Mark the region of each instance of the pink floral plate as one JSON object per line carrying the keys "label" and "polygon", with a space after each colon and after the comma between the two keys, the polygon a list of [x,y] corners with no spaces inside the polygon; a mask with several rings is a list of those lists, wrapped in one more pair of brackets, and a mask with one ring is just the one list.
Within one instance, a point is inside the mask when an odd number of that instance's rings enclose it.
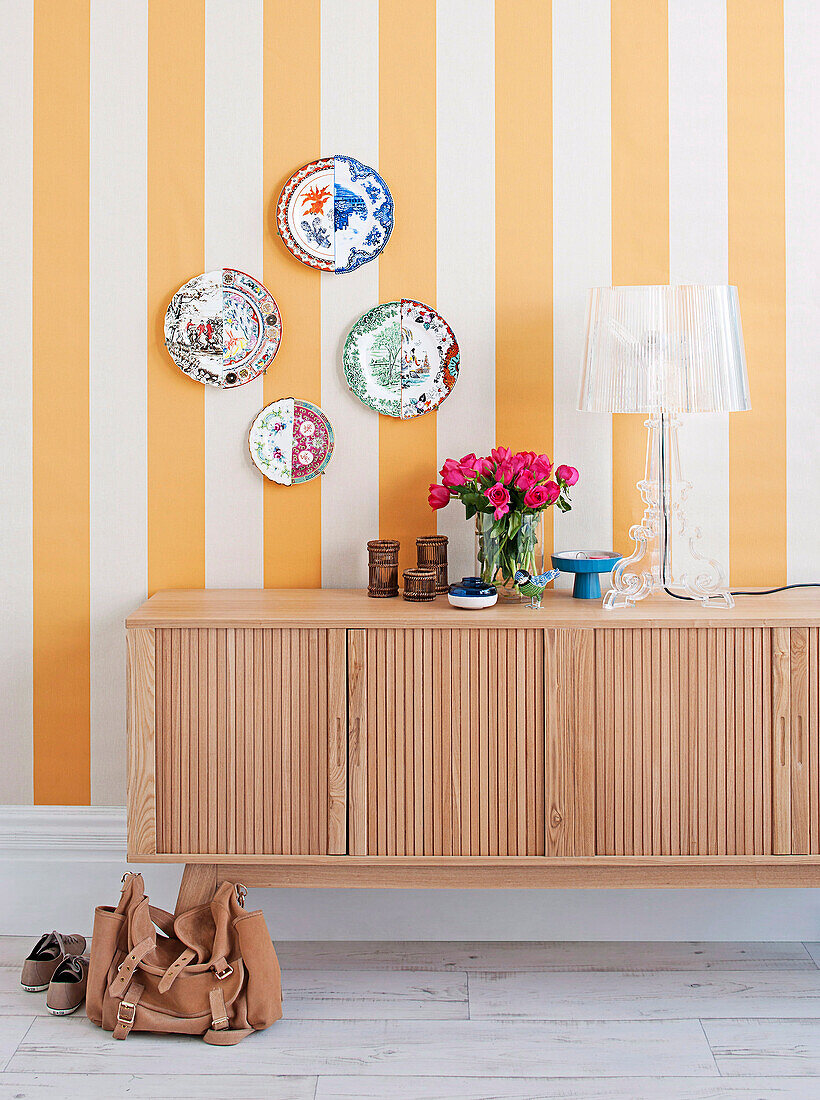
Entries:
{"label": "pink floral plate", "polygon": [[334,433],[328,418],[318,406],[302,399],[282,398],[271,403],[258,414],[250,428],[248,441],[251,458],[259,470],[269,479],[283,485],[297,484],[308,481],[323,473],[332,456],[334,445]]}

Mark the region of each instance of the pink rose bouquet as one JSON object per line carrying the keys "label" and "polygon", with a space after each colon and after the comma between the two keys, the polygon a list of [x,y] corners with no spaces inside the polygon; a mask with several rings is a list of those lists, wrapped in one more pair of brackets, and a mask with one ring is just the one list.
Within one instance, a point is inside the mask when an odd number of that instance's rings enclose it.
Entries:
{"label": "pink rose bouquet", "polygon": [[502,585],[513,586],[514,572],[520,568],[534,573],[536,540],[534,520],[548,507],[555,505],[562,511],[571,510],[569,488],[577,483],[579,474],[573,466],[561,465],[554,469],[548,455],[527,451],[515,453],[508,447],[495,447],[488,456],[478,457],[472,452],[459,460],[447,459],[440,471],[441,482],[430,486],[428,501],[432,509],[444,508],[454,497],[464,503],[467,520],[476,515],[486,516],[479,525],[486,531],[489,526],[490,537],[479,541],[479,558],[483,580],[493,582],[500,578]]}

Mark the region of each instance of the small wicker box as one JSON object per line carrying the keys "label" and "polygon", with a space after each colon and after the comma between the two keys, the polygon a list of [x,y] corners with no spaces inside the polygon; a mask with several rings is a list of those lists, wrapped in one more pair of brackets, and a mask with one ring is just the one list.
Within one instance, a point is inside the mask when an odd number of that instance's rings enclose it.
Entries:
{"label": "small wicker box", "polygon": [[400,544],[398,540],[380,539],[368,541],[369,567],[368,596],[375,598],[398,597],[398,557]]}
{"label": "small wicker box", "polygon": [[406,569],[403,574],[404,580],[404,590],[403,595],[405,600],[416,602],[424,602],[436,600],[436,570],[432,568]]}
{"label": "small wicker box", "polygon": [[425,536],[416,538],[417,552],[417,564],[419,568],[434,568],[436,572],[436,592],[442,594],[448,592],[448,570],[447,555],[448,537],[441,535]]}

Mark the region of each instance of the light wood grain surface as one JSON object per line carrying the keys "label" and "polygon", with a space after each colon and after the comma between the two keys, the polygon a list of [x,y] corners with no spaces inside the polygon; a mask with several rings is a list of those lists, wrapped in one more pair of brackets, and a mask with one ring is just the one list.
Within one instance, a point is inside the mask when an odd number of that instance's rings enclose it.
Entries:
{"label": "light wood grain surface", "polygon": [[506,628],[543,629],[549,626],[597,627],[674,626],[682,627],[775,626],[781,625],[810,626],[820,624],[820,593],[815,589],[794,590],[766,596],[738,597],[732,610],[704,609],[700,604],[659,597],[648,598],[632,608],[605,611],[597,601],[575,600],[567,591],[545,591],[542,611],[532,611],[524,604],[508,604],[501,600],[494,607],[476,613],[452,608],[444,595],[427,604],[414,604],[400,598],[371,600],[363,590],[305,589],[198,589],[159,591],[128,617],[127,626],[157,627],[180,626],[291,627],[406,628],[439,626],[460,629]]}
{"label": "light wood grain surface", "polygon": [[95,1100],[129,1096],[144,1100],[269,1100],[389,1100],[728,1100],[808,1100],[820,1094],[818,1051],[820,972],[805,945],[797,943],[277,943],[281,963],[285,1019],[228,1051],[208,1048],[197,1037],[133,1033],[124,1044],[93,1026],[82,1014],[56,1020],[43,1012],[43,997],[19,989],[19,966],[35,935],[0,939],[0,1100],[79,1096]]}

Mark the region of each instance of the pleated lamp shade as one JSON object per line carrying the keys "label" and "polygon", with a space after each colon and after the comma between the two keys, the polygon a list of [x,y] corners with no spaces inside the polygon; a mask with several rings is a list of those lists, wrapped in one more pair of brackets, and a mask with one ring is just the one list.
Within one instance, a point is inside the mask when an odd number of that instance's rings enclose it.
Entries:
{"label": "pleated lamp shade", "polygon": [[649,413],[660,410],[674,413],[741,411],[751,407],[737,290],[734,286],[660,285],[593,288],[589,294],[579,407],[583,411]]}

